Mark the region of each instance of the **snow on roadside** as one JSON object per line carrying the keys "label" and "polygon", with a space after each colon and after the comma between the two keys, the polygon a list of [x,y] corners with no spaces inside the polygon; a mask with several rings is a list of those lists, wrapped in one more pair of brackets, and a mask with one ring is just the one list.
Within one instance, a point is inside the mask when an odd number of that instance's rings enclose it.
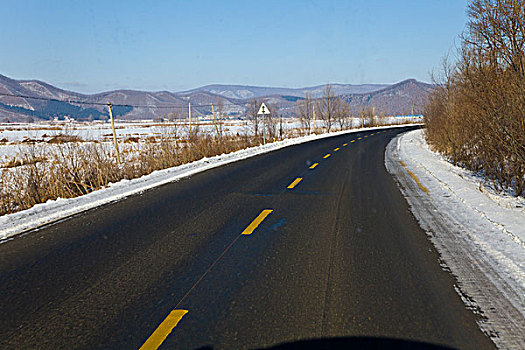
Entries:
{"label": "snow on roadside", "polygon": [[247,158],[276,150],[285,147],[319,139],[363,131],[408,126],[408,125],[390,126],[356,129],[317,135],[312,135],[279,141],[209,158],[204,158],[194,162],[167,169],[157,171],[136,179],[120,181],[107,187],[79,197],[73,198],[51,200],[45,203],[38,204],[29,209],[0,217],[0,243],[19,233],[25,232],[87,210],[112,202],[120,200],[124,198],[170,182],[176,181],[200,172]]}
{"label": "snow on roadside", "polygon": [[[444,265],[455,275],[457,282],[456,289],[467,306],[481,317],[479,323],[480,327],[494,342],[499,348],[525,348],[525,338],[522,333],[525,328],[525,199],[521,197],[516,198],[495,192],[483,184],[483,180],[471,172],[450,164],[438,154],[431,151],[426,143],[423,130],[416,130],[401,135],[392,140],[386,149],[385,164],[399,183],[402,191],[410,205],[413,213],[440,253]],[[409,175],[407,170],[411,171],[428,191],[428,196]]]}

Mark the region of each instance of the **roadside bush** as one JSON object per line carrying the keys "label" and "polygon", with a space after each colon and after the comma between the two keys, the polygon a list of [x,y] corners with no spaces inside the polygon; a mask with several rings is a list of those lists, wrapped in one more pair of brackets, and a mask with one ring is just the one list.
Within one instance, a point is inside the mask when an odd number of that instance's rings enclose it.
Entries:
{"label": "roadside bush", "polygon": [[217,137],[192,133],[188,139],[180,140],[174,135],[149,141],[134,148],[127,149],[125,160],[120,164],[116,163],[112,146],[107,144],[90,142],[65,142],[50,148],[38,147],[32,144],[25,148],[19,160],[13,160],[0,169],[0,215],[30,208],[36,204],[59,198],[70,198],[86,194],[120,180],[137,178],[157,170],[168,168],[200,159],[255,146],[262,143],[262,138],[248,135],[221,135]]}
{"label": "roadside bush", "polygon": [[432,148],[444,155],[454,163],[482,174],[491,181],[495,188],[511,188],[516,196],[525,194],[525,55],[525,3],[520,1],[498,0],[475,0],[469,6],[469,21],[467,30],[462,37],[462,43],[459,62],[452,66],[445,62],[443,66],[443,74],[436,89],[430,96],[426,107],[425,118],[427,141]]}

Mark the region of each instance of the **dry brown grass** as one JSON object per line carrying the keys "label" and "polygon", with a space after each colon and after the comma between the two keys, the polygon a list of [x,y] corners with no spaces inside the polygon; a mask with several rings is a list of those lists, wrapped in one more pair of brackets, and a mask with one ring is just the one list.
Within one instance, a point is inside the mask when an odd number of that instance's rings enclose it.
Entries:
{"label": "dry brown grass", "polygon": [[45,202],[51,199],[76,197],[107,186],[111,182],[136,178],[155,171],[191,162],[200,159],[234,151],[257,145],[262,142],[260,138],[243,135],[235,135],[216,138],[209,135],[194,134],[182,141],[175,137],[148,138],[144,144],[126,150],[123,154],[127,154],[126,160],[120,165],[116,164],[112,148],[102,143],[63,142],[52,148],[37,147],[31,144],[25,148],[19,159],[14,158],[3,167],[16,167],[16,169],[0,170],[0,215],[30,208],[36,204]]}
{"label": "dry brown grass", "polygon": [[83,141],[79,136],[73,135],[62,134],[58,134],[50,138],[47,142],[51,144],[59,144],[73,142],[79,142]]}

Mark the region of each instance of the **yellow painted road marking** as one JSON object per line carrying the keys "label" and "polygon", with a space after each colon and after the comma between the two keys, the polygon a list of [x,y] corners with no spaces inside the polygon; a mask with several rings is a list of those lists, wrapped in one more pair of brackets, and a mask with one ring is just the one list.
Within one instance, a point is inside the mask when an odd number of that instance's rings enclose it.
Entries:
{"label": "yellow painted road marking", "polygon": [[353,143],[356,141],[354,140],[349,141],[352,143]]}
{"label": "yellow painted road marking", "polygon": [[364,138],[367,138],[368,136],[369,135],[365,135]]}
{"label": "yellow painted road marking", "polygon": [[[188,311],[189,310],[175,309],[174,308],[140,348],[139,350],[154,350],[158,349]],[[230,244],[190,289],[178,303],[175,307],[176,309],[182,302],[200,282],[235,243],[241,236],[240,234],[236,239],[231,242]],[[273,210],[269,209],[264,209],[242,233],[244,235],[250,235],[260,224]]]}
{"label": "yellow painted road marking", "polygon": [[261,223],[273,210],[269,209],[264,209],[252,222],[242,233],[244,235],[249,235],[253,233],[253,232]]}
{"label": "yellow painted road marking", "polygon": [[175,309],[170,312],[170,313],[140,348],[140,350],[154,350],[158,348],[164,341],[171,332],[177,325],[183,317],[188,312],[187,310]]}
{"label": "yellow painted road marking", "polygon": [[400,161],[401,164],[405,169],[411,178],[416,182],[420,189],[428,195],[429,194],[429,190],[421,184],[419,180],[415,174],[408,169],[403,161]]}
{"label": "yellow painted road marking", "polygon": [[346,143],[344,143],[343,146],[345,147],[349,144]]}
{"label": "yellow painted road marking", "polygon": [[362,138],[363,137],[359,137],[358,140],[361,140]]}
{"label": "yellow painted road marking", "polygon": [[336,152],[341,149],[339,148],[335,148],[334,151]]}
{"label": "yellow painted road marking", "polygon": [[309,169],[313,169],[318,166],[318,163],[314,163],[313,165],[309,167]]}
{"label": "yellow painted road marking", "polygon": [[299,177],[293,181],[287,188],[290,189],[292,189],[303,179]]}
{"label": "yellow painted road marking", "polygon": [[332,155],[329,153],[327,154],[322,158],[326,159]]}

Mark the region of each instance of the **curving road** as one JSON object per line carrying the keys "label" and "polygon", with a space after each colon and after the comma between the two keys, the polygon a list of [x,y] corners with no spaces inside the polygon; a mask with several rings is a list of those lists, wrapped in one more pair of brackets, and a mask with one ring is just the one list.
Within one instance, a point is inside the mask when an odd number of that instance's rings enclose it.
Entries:
{"label": "curving road", "polygon": [[384,150],[390,139],[406,128],[348,134],[297,145],[207,171],[88,212],[15,238],[0,245],[0,343],[2,348],[113,348],[117,349],[220,348],[255,348],[275,346],[286,348],[363,346],[418,348],[422,345],[468,349],[494,348],[491,342],[478,328],[475,315],[465,307],[454,289],[454,277],[441,269],[437,253],[409,211],[405,200],[384,166]]}

